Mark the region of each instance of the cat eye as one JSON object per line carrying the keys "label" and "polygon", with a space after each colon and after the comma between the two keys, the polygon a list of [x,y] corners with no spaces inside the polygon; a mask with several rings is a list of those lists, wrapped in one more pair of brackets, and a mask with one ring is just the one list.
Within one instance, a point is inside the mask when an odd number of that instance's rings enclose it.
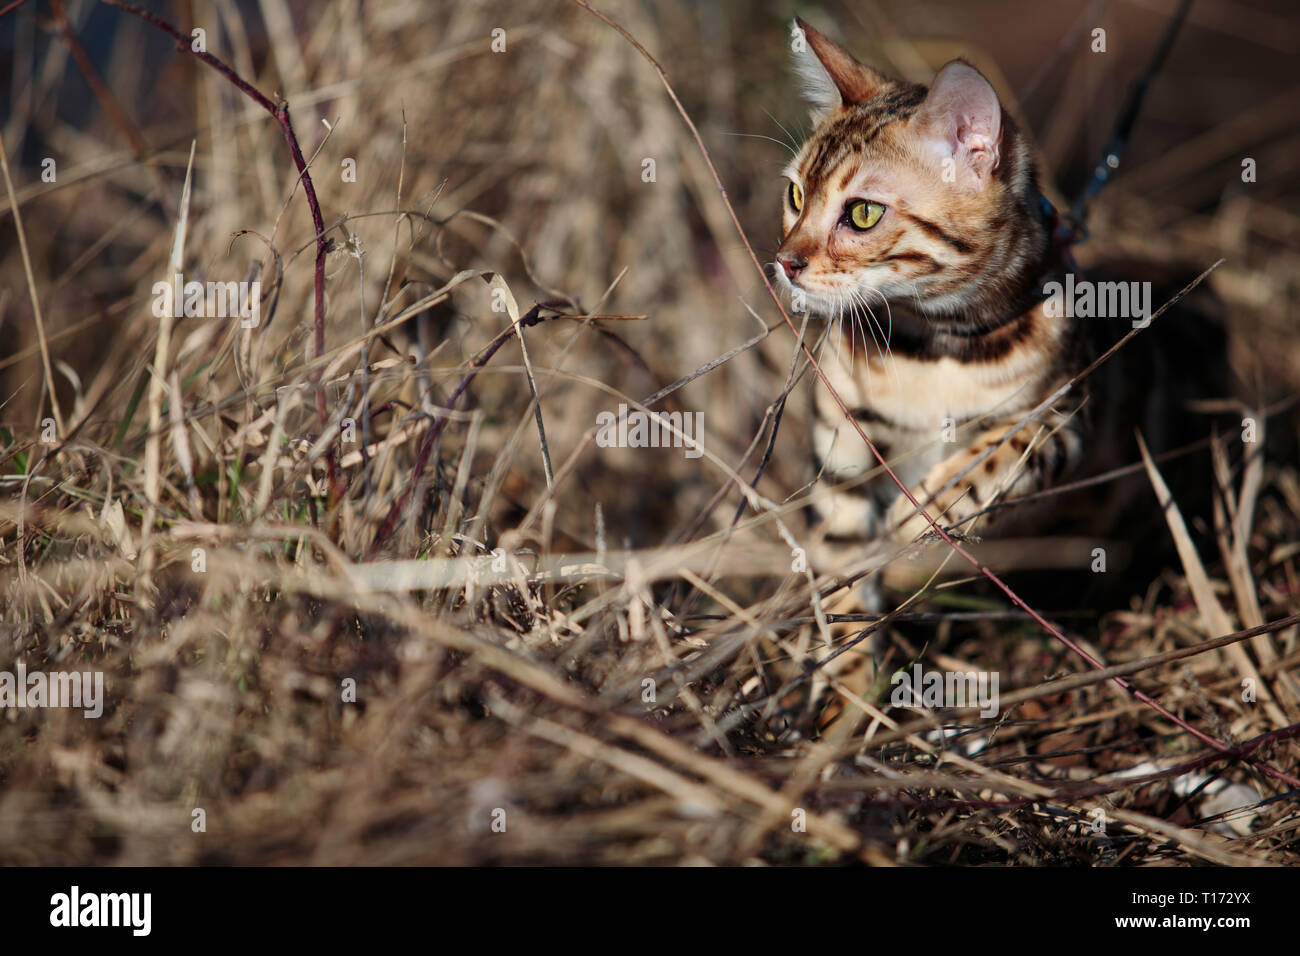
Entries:
{"label": "cat eye", "polygon": [[886,207],[880,203],[863,200],[855,200],[846,205],[845,219],[858,231],[865,231],[875,226],[883,215]]}
{"label": "cat eye", "polygon": [[801,212],[803,203],[803,192],[800,186],[792,180],[789,187],[789,193],[788,197],[791,206],[796,213]]}

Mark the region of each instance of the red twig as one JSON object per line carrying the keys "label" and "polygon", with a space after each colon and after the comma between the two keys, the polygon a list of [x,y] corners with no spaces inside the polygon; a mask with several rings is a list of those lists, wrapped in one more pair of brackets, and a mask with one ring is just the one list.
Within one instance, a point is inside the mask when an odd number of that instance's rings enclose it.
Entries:
{"label": "red twig", "polygon": [[1126,790],[1131,790],[1164,780],[1182,776],[1225,760],[1242,759],[1250,760],[1250,754],[1261,748],[1300,737],[1300,723],[1264,733],[1222,751],[1209,753],[1165,769],[1138,776],[1123,778],[1103,783],[1089,783],[1062,789],[1048,795],[1033,795],[1001,800],[923,800],[909,801],[909,805],[920,807],[965,810],[1000,810],[1037,804],[1066,803],[1078,804],[1082,800]]}
{"label": "red twig", "polygon": [[[288,143],[314,223],[316,247],[314,290],[315,352],[318,359],[325,353],[324,290],[324,267],[328,244],[322,213],[303,153],[293,129],[287,101],[281,98],[274,102],[241,77],[221,60],[208,52],[194,49],[190,38],[168,23],[150,13],[122,0],[101,0],[151,24],[174,38],[179,51],[190,53],[216,70],[277,120]],[[332,449],[325,449],[331,510],[343,493],[335,455]],[[316,406],[322,429],[327,428],[329,417],[324,390],[318,385],[323,369],[319,366],[310,373],[310,381],[316,385]]]}
{"label": "red twig", "polygon": [[[432,450],[462,395],[480,371],[509,339],[516,334],[516,325],[512,324],[496,336],[470,364],[470,368],[446,403],[446,410],[438,414],[424,436],[416,458],[411,476],[392,505],[374,539],[369,552],[372,557],[392,533],[406,506],[408,500],[423,474]],[[543,305],[539,304],[534,306],[520,318],[517,324],[519,328],[531,327],[543,320],[540,314]]]}
{"label": "red twig", "polygon": [[[957,543],[929,514],[901,481],[865,433],[825,375],[807,344],[802,344],[802,349],[819,379],[842,413],[892,480],[931,527],[952,549],[1006,594],[1009,600],[1028,614],[1041,628],[1095,668],[1102,668],[1102,664],[1051,624],[1021,598],[992,571]],[[728,198],[726,189],[697,128],[677,96],[663,68],[652,54],[622,26],[584,0],[573,1],[617,31],[654,67],[675,107],[687,126],[709,170],[733,224],[769,294],[792,333],[798,337],[798,332],[767,277]],[[1116,684],[1176,724],[1222,753],[1227,753],[1231,748],[1188,723],[1122,678],[1115,677]],[[1245,759],[1267,774],[1293,787],[1300,788],[1300,780],[1250,757]]]}

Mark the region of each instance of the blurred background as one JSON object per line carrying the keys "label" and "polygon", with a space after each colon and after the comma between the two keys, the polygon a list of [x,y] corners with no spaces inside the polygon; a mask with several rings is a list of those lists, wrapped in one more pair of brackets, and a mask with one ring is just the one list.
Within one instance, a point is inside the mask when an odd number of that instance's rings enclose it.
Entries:
{"label": "blurred background", "polygon": [[[505,273],[523,308],[561,293],[588,310],[645,316],[569,342],[563,368],[643,398],[780,321],[726,215],[708,171],[654,71],[616,32],[571,2],[176,1],[142,4],[187,32],[202,26],[208,49],[263,91],[287,96],[328,225],[345,215],[364,257],[339,248],[328,264],[329,345],[356,335],[363,291],[372,317],[390,273],[434,287],[464,267]],[[237,229],[271,237],[285,263],[285,289],[253,359],[280,370],[301,364],[310,335],[311,226],[280,131],[272,119],[151,26],[99,2],[32,2],[0,18],[0,118],[64,405],[85,413],[87,427],[111,430],[151,350],[147,292],[164,262],[191,140],[197,143],[189,249],[193,273],[228,281],[270,262],[264,242]],[[798,13],[877,67],[921,83],[955,55],[977,64],[1038,141],[1052,198],[1073,197],[1104,150],[1113,125],[1175,6],[1162,0],[1063,2],[610,2],[601,6],[658,57],[699,130],[761,262],[768,263],[779,238],[780,170],[809,124],[789,68],[790,19]],[[1245,380],[1272,397],[1297,385],[1297,107],[1295,54],[1300,15],[1290,3],[1200,1],[1150,91],[1123,167],[1093,209],[1080,259],[1139,257],[1199,270],[1225,256],[1211,283],[1234,311],[1234,359]],[[617,536],[643,546],[679,527],[716,487],[716,476],[665,453],[656,469],[616,452],[585,460],[576,477],[589,493],[560,497],[559,529],[589,539],[593,495]],[[785,329],[677,393],[680,406],[703,411],[711,447],[739,462],[787,373],[794,338]],[[41,370],[23,268],[10,221],[0,242],[0,385],[6,421],[34,422]],[[486,286],[473,283],[421,322],[426,350],[440,345],[439,365],[468,356],[504,327],[505,315],[490,312]],[[557,462],[614,398],[565,377],[543,374],[544,405]],[[469,401],[493,411],[485,448],[502,441],[529,397],[518,372],[484,374]],[[780,498],[810,478],[801,427],[783,427],[765,489]],[[535,433],[513,460],[497,520],[543,485]],[[560,327],[534,334],[537,365],[550,368],[574,333]],[[438,219],[394,224],[398,206]],[[187,348],[211,360],[216,342],[194,339]],[[84,51],[84,69],[62,35],[66,27]],[[1243,158],[1256,160],[1256,182],[1242,183]],[[519,368],[513,343],[494,361]],[[1105,53],[1092,52],[1094,28],[1105,29]],[[55,183],[40,179],[48,158],[58,163]],[[343,181],[344,161],[355,160],[355,182]]]}

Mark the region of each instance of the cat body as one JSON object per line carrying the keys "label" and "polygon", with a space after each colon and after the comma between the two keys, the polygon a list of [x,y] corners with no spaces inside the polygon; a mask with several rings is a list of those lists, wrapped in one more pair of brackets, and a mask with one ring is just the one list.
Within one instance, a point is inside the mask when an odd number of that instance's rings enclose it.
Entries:
{"label": "cat body", "polygon": [[[1210,426],[1189,403],[1225,395],[1225,339],[1215,321],[1184,302],[1151,322],[1151,313],[1189,279],[1135,273],[1130,262],[1113,272],[1080,273],[1052,207],[1041,195],[1033,151],[984,76],[960,59],[943,66],[929,87],[893,80],[860,63],[826,37],[797,20],[796,63],[807,85],[815,128],[785,170],[786,190],[776,276],[794,305],[830,319],[818,362],[853,422],[825,387],[816,384],[812,440],[817,476],[811,503],[819,524],[818,570],[832,571],[870,540],[907,544],[933,531],[858,435],[859,427],[926,512],[951,533],[970,536],[998,533],[1081,536],[1097,544],[1117,536],[1143,573],[1163,558],[1169,534],[1140,461],[1139,433],[1154,455],[1206,437]],[[1106,607],[1151,580],[1081,565],[1073,575],[1057,570],[1031,581],[1034,599]],[[808,697],[789,702],[825,727],[843,704],[838,697],[823,705],[829,680],[853,696],[869,687],[871,648],[864,644],[819,670]],[[1178,502],[1189,505],[1188,489],[1209,490],[1204,456],[1193,463],[1185,456],[1164,470]],[[884,610],[877,577],[871,576],[831,600],[833,614]],[[1143,329],[1089,375],[1085,370],[1137,324]],[[856,635],[862,625],[836,624],[829,629],[833,648]]]}
{"label": "cat body", "polygon": [[[943,66],[930,87],[893,80],[858,62],[826,37],[799,21],[806,45],[796,62],[808,85],[816,128],[787,168],[782,241],[776,256],[778,280],[798,303],[841,324],[821,353],[821,367],[847,409],[913,495],[942,526],[966,534],[981,533],[1010,514],[1024,520],[1026,509],[988,510],[991,504],[1040,490],[1054,483],[1137,461],[1136,429],[1144,431],[1157,451],[1192,433],[1188,414],[1170,412],[1190,395],[1133,395],[1132,380],[1151,381],[1122,363],[1072,383],[1091,361],[1135,325],[1149,321],[1152,299],[1098,284],[1101,277],[1080,274],[1063,242],[1052,206],[1041,196],[1032,149],[983,76],[960,59]],[[849,541],[885,537],[908,543],[932,528],[888,476],[826,388],[817,387],[812,439],[820,478],[814,501],[828,539]],[[1150,341],[1140,349],[1125,346],[1127,364],[1150,351]],[[1094,314],[1107,300],[1121,303],[1120,314]],[[1182,337],[1214,350],[1212,334]],[[1094,387],[1100,380],[1111,390],[1098,407]],[[1091,512],[1091,530],[1101,530],[1102,513]],[[1129,498],[1146,478],[1127,483]],[[1164,327],[1184,320],[1161,316]]]}

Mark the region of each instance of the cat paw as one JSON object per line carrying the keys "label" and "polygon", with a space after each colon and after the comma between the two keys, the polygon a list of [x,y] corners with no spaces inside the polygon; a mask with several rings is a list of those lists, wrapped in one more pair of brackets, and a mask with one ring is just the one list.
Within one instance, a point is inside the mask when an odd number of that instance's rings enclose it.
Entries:
{"label": "cat paw", "polygon": [[[1019,466],[1027,441],[1015,436],[1009,441],[1003,440],[1010,427],[987,431],[975,445],[940,462],[930,469],[920,485],[910,489],[912,495],[945,531],[965,538],[975,530],[973,518],[984,510],[985,506],[1009,487],[1022,488],[1028,481],[1028,473]],[[936,536],[932,525],[917,510],[913,502],[900,493],[887,511],[885,529],[895,541],[911,542],[923,536]]]}
{"label": "cat paw", "polygon": [[[980,493],[973,481],[964,479],[944,488],[956,472],[945,468],[946,462],[933,469],[922,485],[911,489],[911,494],[936,523],[946,531],[970,532],[971,528],[968,520],[982,509]],[[920,538],[938,538],[933,525],[920,513],[909,499],[900,493],[888,510],[885,525],[894,540],[910,543]],[[930,501],[935,488],[943,489]]]}

